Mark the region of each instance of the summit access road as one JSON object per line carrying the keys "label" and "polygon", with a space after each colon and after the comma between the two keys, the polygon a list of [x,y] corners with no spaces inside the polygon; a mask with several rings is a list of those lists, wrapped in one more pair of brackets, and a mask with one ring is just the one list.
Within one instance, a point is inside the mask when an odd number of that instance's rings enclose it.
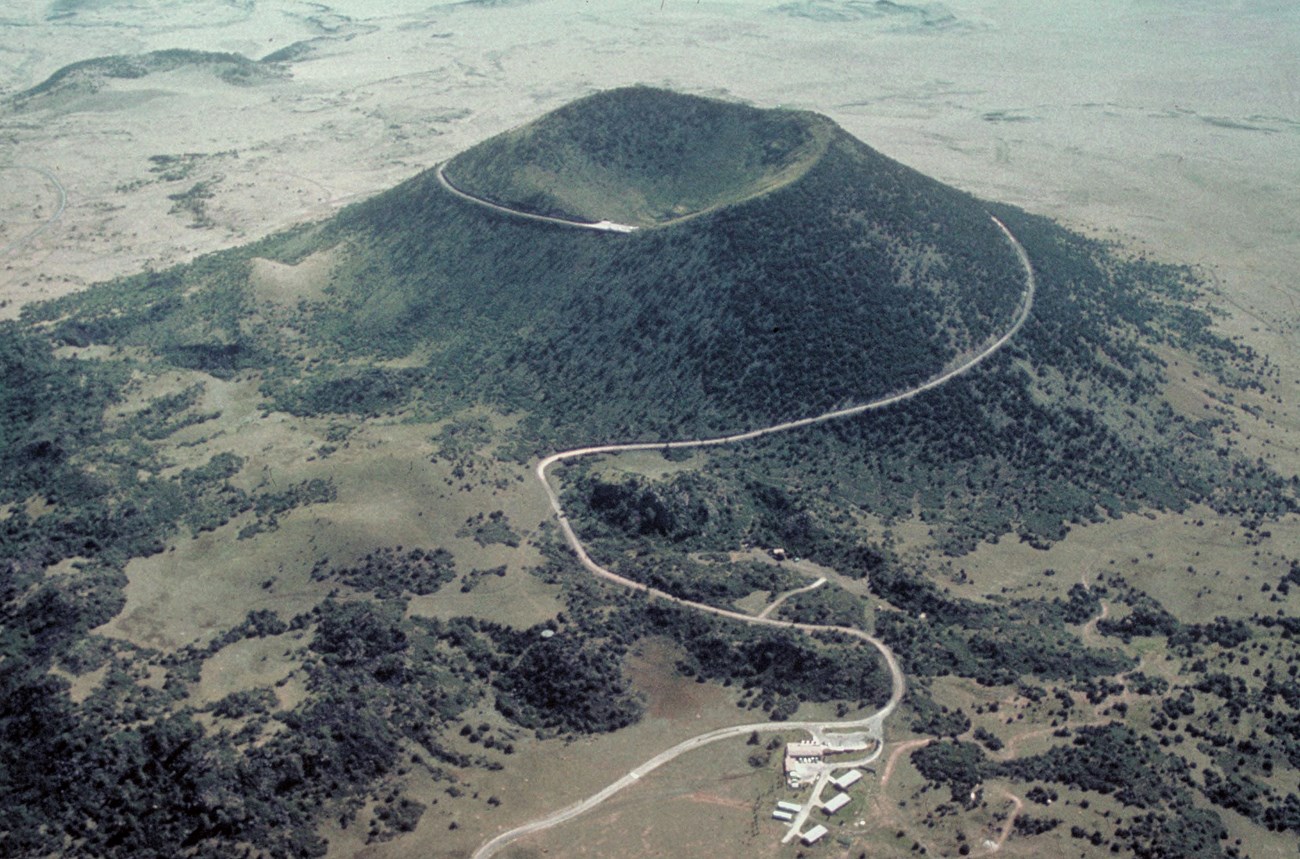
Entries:
{"label": "summit access road", "polygon": [[[1023,327],[1032,310],[1037,281],[1028,255],[1011,231],[997,217],[989,216],[1013,248],[1025,273],[1025,290],[1019,310],[1007,331],[972,357],[917,386],[863,404],[758,429],[706,439],[598,445],[556,453],[541,460],[534,471],[545,490],[567,543],[585,569],[598,577],[649,596],[695,610],[748,624],[793,629],[811,634],[830,633],[855,637],[878,649],[891,675],[891,698],[878,712],[863,718],[840,721],[798,721],[753,723],[718,729],[687,739],[651,758],[595,794],[543,818],[522,825],[494,837],[476,850],[472,859],[489,859],[513,841],[575,818],[684,753],[721,740],[757,732],[780,732],[805,729],[818,738],[831,730],[860,729],[878,741],[877,755],[883,748],[883,722],[894,712],[906,691],[905,677],[891,649],[879,639],[855,628],[801,623],[751,615],[681,598],[620,575],[597,564],[588,553],[563,510],[559,495],[547,476],[548,469],[556,463],[588,456],[632,451],[692,448],[732,444],[881,409],[913,398],[972,371],[998,352]],[[444,185],[459,196],[465,196],[448,185],[443,178]],[[501,208],[470,197],[473,202]]]}
{"label": "summit access road", "polygon": [[441,185],[453,195],[467,201],[510,216],[560,226],[605,232],[622,233],[630,233],[636,231],[638,227],[605,220],[597,222],[585,222],[525,212],[500,205],[468,193],[454,186],[444,174],[444,164],[438,164],[435,169],[436,176]]}

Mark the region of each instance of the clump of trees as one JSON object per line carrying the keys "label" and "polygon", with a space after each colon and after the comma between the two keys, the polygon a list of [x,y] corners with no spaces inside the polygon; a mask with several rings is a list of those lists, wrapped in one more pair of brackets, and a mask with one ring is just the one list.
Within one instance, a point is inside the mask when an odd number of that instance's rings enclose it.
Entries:
{"label": "clump of trees", "polygon": [[442,547],[430,550],[415,548],[403,552],[402,547],[384,547],[371,551],[355,564],[343,567],[332,566],[327,558],[318,560],[311,572],[311,577],[317,581],[335,580],[359,590],[372,592],[382,599],[392,599],[404,594],[413,595],[427,595],[435,592],[444,584],[455,578],[457,574],[453,554]]}
{"label": "clump of trees", "polygon": [[599,647],[567,635],[560,635],[540,640],[527,647],[496,679],[498,709],[509,718],[527,727],[572,734],[608,732],[631,724],[640,718],[644,707],[622,672],[618,660]]}

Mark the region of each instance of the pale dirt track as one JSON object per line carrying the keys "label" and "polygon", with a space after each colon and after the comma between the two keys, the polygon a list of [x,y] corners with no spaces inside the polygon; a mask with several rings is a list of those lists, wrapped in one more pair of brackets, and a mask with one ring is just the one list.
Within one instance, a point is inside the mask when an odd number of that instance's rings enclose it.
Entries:
{"label": "pale dirt track", "polygon": [[23,247],[42,234],[61,218],[66,208],[67,200],[66,190],[55,174],[46,168],[21,165],[0,166],[0,170],[25,170],[39,174],[52,184],[58,196],[59,200],[56,211],[42,223],[25,235],[0,247],[0,256]]}
{"label": "pale dirt track", "polygon": [[[474,851],[473,859],[487,859],[515,840],[552,827],[579,816],[681,754],[727,738],[758,732],[781,732],[802,729],[819,735],[829,729],[864,729],[883,744],[883,722],[895,711],[905,692],[905,678],[892,651],[882,641],[858,629],[792,622],[757,616],[683,599],[627,578],[601,566],[592,559],[563,511],[559,495],[545,473],[552,464],[588,456],[644,450],[704,447],[736,443],[881,409],[913,398],[969,372],[998,352],[1023,326],[1032,309],[1037,282],[1027,254],[1010,230],[998,219],[990,216],[1014,249],[1026,274],[1025,292],[1018,313],[1007,331],[977,354],[917,386],[860,405],[758,429],[706,439],[598,445],[556,453],[541,460],[534,471],[546,492],[566,541],[584,568],[597,577],[660,600],[748,624],[794,629],[811,634],[830,633],[846,635],[866,642],[878,649],[892,676],[891,698],[878,712],[863,718],[838,722],[798,721],[755,723],[717,729],[688,739],[656,755],[595,794],[545,817],[522,825],[494,837]],[[440,170],[438,176],[450,193],[493,209],[503,208],[459,192],[443,179]],[[591,226],[570,222],[560,222],[567,226]],[[554,220],[530,215],[534,220]]]}
{"label": "pale dirt track", "polygon": [[899,744],[890,755],[885,766],[882,771],[879,784],[882,791],[887,785],[892,776],[894,770],[900,757],[907,752],[924,746],[931,742],[931,738],[924,738],[907,741]]}
{"label": "pale dirt track", "polygon": [[1013,808],[1006,820],[994,845],[991,849],[991,853],[1000,850],[1012,833],[1016,819],[1023,810],[1024,804],[1020,798],[1008,791],[1002,790],[1003,795],[1013,803]]}
{"label": "pale dirt track", "polygon": [[827,582],[825,578],[820,578],[809,585],[783,594],[762,610],[756,617],[763,618],[768,617],[791,597],[816,589]]}

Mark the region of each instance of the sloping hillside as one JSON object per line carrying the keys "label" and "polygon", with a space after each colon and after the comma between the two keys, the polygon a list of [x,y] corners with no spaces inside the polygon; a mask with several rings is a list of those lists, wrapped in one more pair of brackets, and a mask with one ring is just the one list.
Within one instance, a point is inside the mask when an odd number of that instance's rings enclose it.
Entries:
{"label": "sloping hillside", "polygon": [[[705,166],[697,156],[682,175],[662,159],[665,127],[679,114],[688,120],[682,136],[704,126],[729,129],[692,143],[692,150],[765,151],[771,139],[784,151],[817,153],[777,166],[800,173],[762,193],[738,180],[697,205],[712,211],[677,223],[620,236],[568,230],[494,211],[448,194],[431,170],[346,211],[318,229],[279,238],[116,288],[123,301],[153,301],[150,312],[123,318],[100,298],[59,306],[79,306],[77,336],[147,346],[191,367],[219,373],[254,366],[267,372],[266,389],[277,405],[293,412],[373,410],[320,392],[358,372],[358,361],[425,356],[365,387],[393,389],[379,399],[386,408],[420,397],[437,402],[479,400],[526,410],[556,429],[581,426],[583,434],[653,437],[761,424],[880,395],[923,379],[1001,331],[1013,316],[1025,288],[1017,257],[978,201],[885,158],[819,117],[754,109],[636,87],[579,102],[539,123],[547,140],[563,136],[562,156],[588,151],[605,162],[600,183],[625,181],[628,188],[685,187]],[[253,256],[293,264],[328,252],[332,261],[313,297],[277,303],[252,284]],[[611,115],[647,117],[644,125],[611,125]],[[590,210],[585,217],[625,217],[621,210]],[[269,324],[251,327],[243,316],[254,311]],[[755,174],[760,185],[776,174]]]}

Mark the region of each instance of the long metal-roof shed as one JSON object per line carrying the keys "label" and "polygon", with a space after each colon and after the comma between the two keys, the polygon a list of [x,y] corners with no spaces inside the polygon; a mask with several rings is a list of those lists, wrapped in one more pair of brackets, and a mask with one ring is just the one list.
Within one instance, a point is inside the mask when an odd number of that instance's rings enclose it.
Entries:
{"label": "long metal-roof shed", "polygon": [[850,802],[851,798],[847,793],[840,792],[822,806],[825,814],[832,815],[837,812]]}
{"label": "long metal-roof shed", "polygon": [[805,845],[811,845],[815,843],[827,834],[828,830],[825,826],[818,824],[808,830],[801,836],[802,840]]}

